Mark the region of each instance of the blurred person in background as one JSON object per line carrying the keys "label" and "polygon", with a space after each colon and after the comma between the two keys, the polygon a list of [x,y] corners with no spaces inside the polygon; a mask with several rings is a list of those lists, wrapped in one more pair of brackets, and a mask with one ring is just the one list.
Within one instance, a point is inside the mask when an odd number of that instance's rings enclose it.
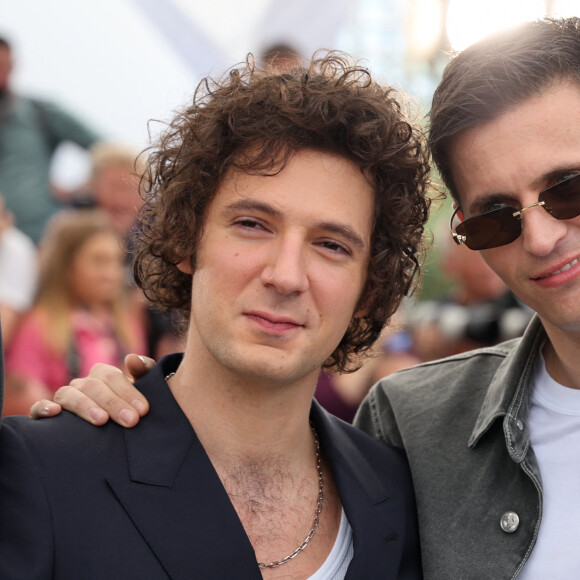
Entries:
{"label": "blurred person in background", "polygon": [[144,164],[143,159],[138,150],[127,144],[116,142],[102,141],[90,148],[91,175],[88,183],[83,187],[82,198],[76,202],[81,205],[97,207],[107,214],[120,235],[124,239],[128,250],[133,246],[130,237],[137,220],[137,215],[142,203],[139,186],[140,176],[143,172]]}
{"label": "blurred person in background", "polygon": [[91,176],[89,181],[75,197],[73,202],[76,207],[95,207],[107,214],[123,240],[127,267],[127,283],[130,289],[130,305],[142,320],[146,330],[147,340],[146,355],[156,358],[184,348],[183,332],[174,314],[161,311],[153,306],[143,295],[142,291],[135,286],[131,270],[134,251],[133,235],[139,210],[143,202],[140,191],[140,179],[145,169],[145,153],[140,153],[128,144],[117,142],[101,141],[91,148]]}
{"label": "blurred person in background", "polygon": [[284,73],[295,67],[301,66],[305,60],[298,50],[289,44],[282,42],[267,46],[262,52],[260,60],[265,67],[269,67],[278,72]]}
{"label": "blurred person in background", "polygon": [[54,391],[79,373],[85,373],[97,362],[104,362],[122,368],[125,354],[137,348],[145,349],[144,332],[140,321],[126,306],[126,293],[124,255],[118,232],[105,215],[95,210],[64,210],[52,218],[41,244],[40,257],[40,276],[37,296],[33,307],[23,320],[7,350],[6,357],[6,388],[4,414],[26,413],[40,392],[50,397]]}
{"label": "blurred person in background", "polygon": [[14,216],[16,226],[37,243],[41,238],[46,222],[62,205],[50,184],[50,172],[53,155],[59,144],[69,140],[83,148],[88,148],[99,140],[100,136],[78,119],[54,103],[17,94],[11,90],[10,83],[13,66],[13,56],[11,46],[7,39],[0,37],[0,191],[5,199],[6,206]]}
{"label": "blurred person in background", "polygon": [[1,329],[4,347],[8,347],[17,328],[23,316],[32,305],[36,291],[38,276],[38,260],[37,249],[31,239],[14,226],[13,215],[5,208],[2,197],[0,195],[0,319],[2,324]]}

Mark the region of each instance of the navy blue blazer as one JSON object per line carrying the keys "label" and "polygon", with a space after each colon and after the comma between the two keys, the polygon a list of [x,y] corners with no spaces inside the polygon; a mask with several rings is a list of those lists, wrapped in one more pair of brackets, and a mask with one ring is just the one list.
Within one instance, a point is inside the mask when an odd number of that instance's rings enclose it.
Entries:
{"label": "navy blue blazer", "polygon": [[[261,578],[252,546],[220,480],[193,429],[168,389],[163,377],[177,368],[181,355],[169,355],[137,383],[151,403],[151,411],[134,429],[124,429],[111,422],[102,427],[94,427],[68,412],[49,420],[34,421],[24,417],[6,417],[0,433],[0,579],[25,580],[52,578],[76,580],[104,579],[158,579],[247,580]],[[346,513],[354,533],[354,556],[347,573],[347,579],[416,579],[422,577],[412,482],[404,456],[325,412],[314,401],[311,415],[319,434],[321,448],[330,465]]]}

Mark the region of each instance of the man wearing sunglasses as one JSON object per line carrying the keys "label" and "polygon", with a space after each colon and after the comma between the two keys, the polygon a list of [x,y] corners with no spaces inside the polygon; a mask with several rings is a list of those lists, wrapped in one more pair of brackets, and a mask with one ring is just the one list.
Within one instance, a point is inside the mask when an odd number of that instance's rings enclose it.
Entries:
{"label": "man wearing sunglasses", "polygon": [[[536,22],[476,43],[451,61],[434,96],[431,114],[430,141],[433,157],[457,207],[452,219],[452,237],[481,255],[522,301],[538,312],[521,339],[404,370],[379,382],[363,403],[355,423],[379,439],[405,449],[411,466],[418,505],[425,579],[576,579],[580,565],[575,531],[580,520],[580,172],[580,18]],[[79,390],[67,389],[70,405],[86,415],[92,406]],[[113,418],[123,409],[132,424],[138,415],[118,400],[108,406]],[[81,386],[95,397],[100,381],[88,381]],[[126,402],[135,398],[119,375],[110,380],[122,383]]]}
{"label": "man wearing sunglasses", "polygon": [[356,423],[380,439],[405,447],[410,461],[417,495],[426,578],[577,579],[580,563],[575,532],[580,520],[580,172],[580,18],[535,22],[477,43],[451,61],[434,96],[429,139],[433,158],[457,208],[451,220],[453,239],[480,253],[511,290],[537,313],[521,339],[426,364],[386,379],[375,386],[360,410]]}

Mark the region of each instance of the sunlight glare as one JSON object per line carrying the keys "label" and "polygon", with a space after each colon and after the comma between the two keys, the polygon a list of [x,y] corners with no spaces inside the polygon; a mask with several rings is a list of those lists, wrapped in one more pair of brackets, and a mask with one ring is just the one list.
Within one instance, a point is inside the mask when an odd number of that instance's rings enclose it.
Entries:
{"label": "sunlight glare", "polygon": [[558,17],[565,17],[578,16],[580,12],[578,0],[557,0],[553,3],[553,7],[551,16]]}
{"label": "sunlight glare", "polygon": [[487,35],[504,29],[513,27],[522,22],[539,18],[545,15],[545,2],[541,0],[450,0],[447,15],[447,29],[450,42],[453,50],[459,51]]}
{"label": "sunlight glare", "polygon": [[424,58],[432,53],[438,45],[442,23],[442,9],[440,1],[426,0],[415,0],[410,6],[410,13],[408,17],[411,24],[410,32],[409,36],[411,53],[418,58]]}

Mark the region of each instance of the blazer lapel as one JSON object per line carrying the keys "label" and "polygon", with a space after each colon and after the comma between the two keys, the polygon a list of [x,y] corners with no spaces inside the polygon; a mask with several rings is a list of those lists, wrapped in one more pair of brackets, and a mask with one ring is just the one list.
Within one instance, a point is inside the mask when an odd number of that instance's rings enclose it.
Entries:
{"label": "blazer lapel", "polygon": [[[238,580],[260,580],[261,576],[251,544],[220,480],[202,446],[164,381],[164,377],[179,366],[180,355],[171,355],[163,359],[137,384],[151,403],[151,411],[135,428],[123,430],[127,454],[127,474],[107,477],[109,486],[170,578],[176,580],[198,578],[219,580],[234,577]],[[345,512],[353,529],[354,553],[346,578],[352,580],[370,577],[368,570],[384,570],[383,579],[395,578],[400,560],[405,533],[405,504],[401,494],[389,488],[337,421],[332,419],[314,400],[312,410],[312,418],[318,430],[322,448],[332,470]]]}
{"label": "blazer lapel", "polygon": [[312,416],[319,434],[323,451],[330,465],[346,515],[353,530],[354,555],[346,576],[350,580],[372,577],[370,570],[382,570],[382,579],[396,578],[405,537],[406,508],[403,495],[395,490],[389,489],[389,484],[379,477],[376,469],[370,464],[336,420],[333,420],[314,400],[312,410]]}
{"label": "blazer lapel", "polygon": [[234,576],[240,579],[257,579],[261,578],[252,546],[217,474],[191,426],[174,399],[164,381],[164,376],[177,368],[180,359],[172,355],[163,359],[138,385],[151,404],[151,411],[135,428],[124,430],[128,467],[128,477],[109,477],[108,484],[150,548],[155,554],[170,578],[177,580],[195,578],[220,579]]}

